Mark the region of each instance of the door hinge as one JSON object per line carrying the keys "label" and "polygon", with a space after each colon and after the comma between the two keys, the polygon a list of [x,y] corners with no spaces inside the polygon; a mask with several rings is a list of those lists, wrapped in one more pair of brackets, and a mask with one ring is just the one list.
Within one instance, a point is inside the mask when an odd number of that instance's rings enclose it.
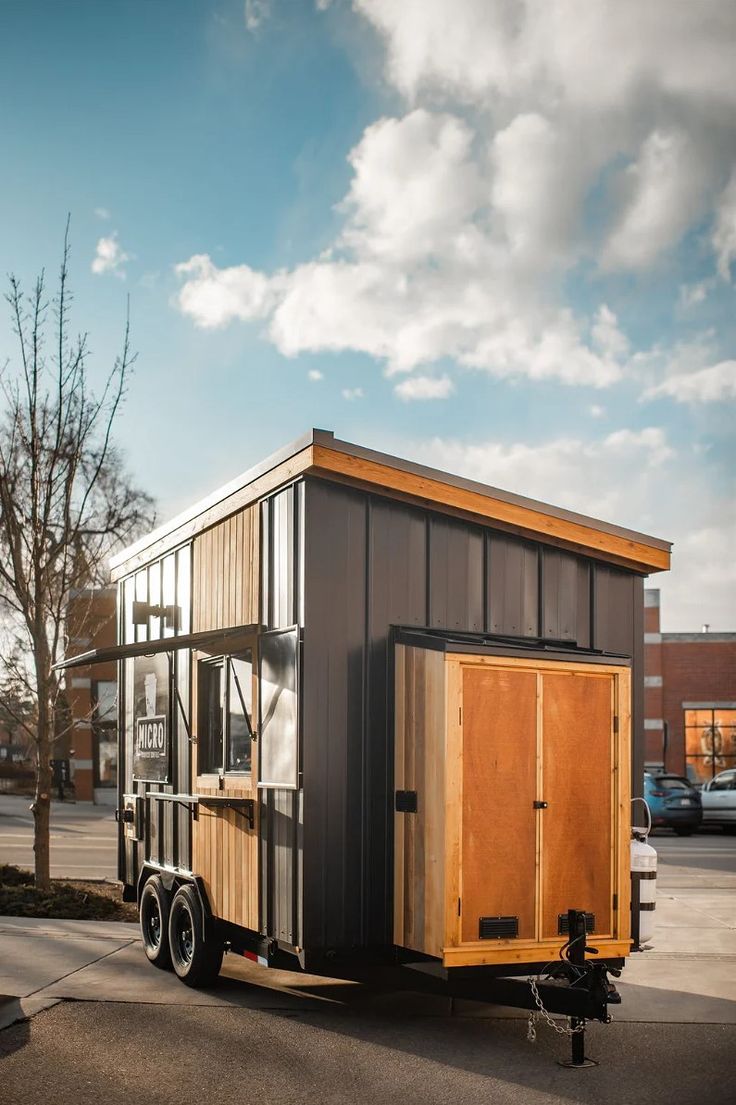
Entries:
{"label": "door hinge", "polygon": [[614,892],[612,900],[612,907],[614,912],[618,910],[618,894]]}
{"label": "door hinge", "polygon": [[618,735],[619,731],[619,717],[616,715],[614,715],[613,722],[613,733]]}
{"label": "door hinge", "polygon": [[458,897],[458,916],[461,916],[461,899],[462,898]]}
{"label": "door hinge", "polygon": [[459,713],[459,725],[462,725],[462,707],[460,706],[458,711]]}

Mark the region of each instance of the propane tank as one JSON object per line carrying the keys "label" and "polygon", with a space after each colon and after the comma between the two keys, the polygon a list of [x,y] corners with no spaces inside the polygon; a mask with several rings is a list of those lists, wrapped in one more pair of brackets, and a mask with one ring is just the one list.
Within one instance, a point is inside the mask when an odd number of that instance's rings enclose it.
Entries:
{"label": "propane tank", "polygon": [[632,937],[634,950],[642,950],[643,945],[652,943],[654,931],[654,915],[656,901],[657,852],[648,842],[648,837],[651,830],[651,817],[648,806],[645,801],[648,817],[648,829],[633,827],[630,847],[632,890],[631,900],[632,918]]}

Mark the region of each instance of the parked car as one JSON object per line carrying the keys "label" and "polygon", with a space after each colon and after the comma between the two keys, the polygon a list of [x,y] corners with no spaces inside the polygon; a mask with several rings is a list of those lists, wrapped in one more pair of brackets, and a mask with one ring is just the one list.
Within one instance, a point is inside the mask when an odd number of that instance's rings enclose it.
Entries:
{"label": "parked car", "polygon": [[644,773],[644,797],[649,807],[653,827],[664,827],[673,829],[676,834],[682,836],[689,835],[702,824],[703,816],[700,794],[687,778],[667,773]]}
{"label": "parked car", "polygon": [[719,825],[727,832],[736,832],[736,769],[731,769],[720,772],[712,779],[704,784],[701,791],[701,798],[703,813],[703,820],[705,824]]}

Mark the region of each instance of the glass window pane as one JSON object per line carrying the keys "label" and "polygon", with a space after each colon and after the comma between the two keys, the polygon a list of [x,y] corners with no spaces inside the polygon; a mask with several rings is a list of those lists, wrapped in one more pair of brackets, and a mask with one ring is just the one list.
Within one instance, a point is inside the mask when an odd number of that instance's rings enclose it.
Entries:
{"label": "glass window pane", "polygon": [[[152,608],[159,608],[161,601],[161,562],[157,561],[149,567],[149,589],[148,602]],[[149,617],[149,640],[155,640],[161,638],[161,626],[162,620],[159,614],[151,614]]]}
{"label": "glass window pane", "polygon": [[222,771],[223,766],[223,712],[224,702],[223,665],[221,661],[212,663],[200,663],[199,670],[200,720],[198,738],[198,774]]}
{"label": "glass window pane", "polygon": [[179,608],[178,632],[184,634],[191,632],[190,612],[191,608],[191,563],[192,549],[190,544],[177,551],[177,597],[176,601]]}
{"label": "glass window pane", "polygon": [[115,733],[103,733],[98,734],[97,741],[97,777],[95,782],[98,787],[115,787],[117,783],[117,742]]}
{"label": "glass window pane", "polygon": [[141,781],[158,782],[169,782],[170,765],[169,760],[170,691],[168,658],[164,653],[137,657],[133,660],[133,739],[134,749],[133,778]]}
{"label": "glass window pane", "polygon": [[229,671],[228,724],[228,752],[227,771],[251,772],[252,746],[251,730],[252,722],[252,652],[248,649],[242,656],[230,658]]}
{"label": "glass window pane", "polygon": [[686,759],[700,782],[710,779],[721,771],[732,766],[736,760],[736,710],[725,708],[702,708],[685,710]]}
{"label": "glass window pane", "polygon": [[[176,608],[176,573],[175,554],[171,554],[163,559],[162,566],[162,576],[163,580],[162,593],[162,605],[166,608]],[[169,637],[175,635],[175,622],[170,618],[164,620],[163,637]]]}
{"label": "glass window pane", "polygon": [[117,681],[100,681],[95,683],[93,694],[95,702],[95,721],[100,722],[115,722],[117,718]]}

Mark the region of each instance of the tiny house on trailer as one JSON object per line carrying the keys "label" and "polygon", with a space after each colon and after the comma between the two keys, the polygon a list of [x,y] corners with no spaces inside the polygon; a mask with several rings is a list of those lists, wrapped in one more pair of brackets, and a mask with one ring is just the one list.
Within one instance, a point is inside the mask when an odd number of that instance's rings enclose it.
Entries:
{"label": "tiny house on trailer", "polygon": [[643,577],[669,567],[669,543],[338,440],[316,429],[127,549],[112,561],[119,597],[119,645],[65,661],[119,660],[119,873],[127,897],[139,901],[147,955],[195,985],[213,978],[226,947],[262,961],[333,974],[361,962],[411,962],[445,986],[462,978],[465,994],[499,976],[529,975],[555,958],[572,937],[575,909],[596,947],[589,956],[607,966],[620,966],[630,949],[629,851],[631,782],[643,774]]}

